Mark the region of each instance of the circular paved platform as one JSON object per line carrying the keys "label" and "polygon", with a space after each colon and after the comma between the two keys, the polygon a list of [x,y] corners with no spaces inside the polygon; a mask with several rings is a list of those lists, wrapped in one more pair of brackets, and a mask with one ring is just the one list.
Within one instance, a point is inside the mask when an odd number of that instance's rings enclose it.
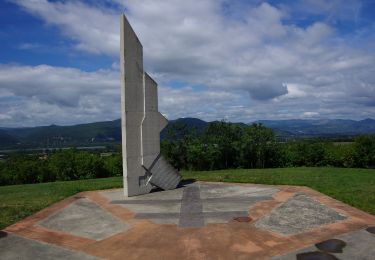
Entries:
{"label": "circular paved platform", "polygon": [[375,226],[375,217],[337,201],[308,188],[302,187],[197,182],[183,185],[178,189],[167,191],[158,191],[144,195],[125,199],[121,190],[84,192],[55,204],[7,228],[0,233],[0,259],[6,259],[87,259],[313,259],[363,259],[371,259],[375,254],[375,234],[370,227]]}

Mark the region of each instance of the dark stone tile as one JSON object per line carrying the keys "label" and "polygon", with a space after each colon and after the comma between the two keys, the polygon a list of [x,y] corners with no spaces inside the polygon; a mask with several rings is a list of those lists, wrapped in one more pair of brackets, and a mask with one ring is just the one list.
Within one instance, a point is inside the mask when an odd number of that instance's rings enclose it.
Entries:
{"label": "dark stone tile", "polygon": [[344,241],[337,239],[330,239],[316,244],[315,245],[319,250],[327,252],[336,253],[341,253],[343,252],[343,248],[347,245],[346,244]]}
{"label": "dark stone tile", "polygon": [[370,233],[375,234],[375,226],[371,226],[373,227],[369,227],[365,230]]}
{"label": "dark stone tile", "polygon": [[316,251],[314,252],[309,252],[297,254],[296,257],[297,260],[337,260],[338,258],[333,255],[330,254],[325,252]]}
{"label": "dark stone tile", "polygon": [[243,217],[235,217],[234,220],[238,222],[250,222],[253,220],[251,218],[246,216],[241,216]]}
{"label": "dark stone tile", "polygon": [[8,234],[4,231],[0,231],[0,239],[6,237],[7,235]]}

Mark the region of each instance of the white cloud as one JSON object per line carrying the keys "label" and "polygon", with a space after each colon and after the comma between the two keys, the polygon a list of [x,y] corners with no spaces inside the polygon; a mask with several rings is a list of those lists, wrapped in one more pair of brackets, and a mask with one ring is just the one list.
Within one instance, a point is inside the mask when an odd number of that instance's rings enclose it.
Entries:
{"label": "white cloud", "polygon": [[[233,121],[246,121],[270,118],[298,118],[315,113],[322,117],[355,118],[373,117],[375,110],[375,58],[366,50],[348,45],[337,31],[334,23],[328,23],[333,19],[348,19],[354,6],[345,7],[337,1],[318,1],[302,0],[290,6],[276,6],[266,3],[245,6],[233,17],[226,14],[222,4],[232,2],[211,0],[203,1],[166,0],[162,1],[146,0],[142,1],[134,0],[115,1],[122,6],[115,10],[105,6],[103,0],[90,5],[79,1],[12,0],[26,11],[40,18],[49,25],[56,26],[65,35],[76,43],[74,48],[90,53],[113,57],[112,69],[118,70],[117,62],[119,43],[118,15],[124,8],[144,47],[144,56],[147,69],[161,85],[160,94],[162,112],[173,118],[184,116],[198,116],[205,119],[215,119],[228,118]],[[117,97],[118,76],[111,70],[88,73],[73,69],[44,66],[30,67],[20,66],[15,68],[1,67],[12,75],[23,75],[23,80],[7,78],[4,72],[0,88],[4,82],[12,82],[12,93],[16,96],[31,97],[41,103],[62,108],[55,113],[62,113],[67,109],[77,107],[81,113],[74,121],[102,120],[110,105],[114,107],[109,114],[115,116],[117,107],[110,103],[97,104],[98,95],[103,95],[113,102]],[[316,21],[303,28],[292,22],[293,15],[298,11],[303,14],[321,12],[331,18]],[[190,87],[175,89],[167,86],[171,80],[185,81],[191,86],[205,86],[203,90]],[[65,83],[56,88],[52,85],[60,80]],[[306,11],[301,10],[301,3],[311,9]],[[345,16],[338,15],[336,10],[343,10]]]}
{"label": "white cloud", "polygon": [[304,112],[302,116],[306,118],[311,118],[319,116],[319,113],[317,112]]}
{"label": "white cloud", "polygon": [[287,93],[284,95],[277,98],[276,99],[280,100],[284,99],[295,98],[302,98],[307,96],[308,95],[307,91],[303,90],[304,89],[310,89],[311,91],[312,87],[310,86],[302,86],[298,84],[288,83],[290,84],[285,84],[287,88]]}
{"label": "white cloud", "polygon": [[1,101],[0,106],[2,113],[8,115],[0,120],[0,125],[21,125],[25,126],[29,125],[46,124],[54,123],[65,124],[115,119],[119,117],[119,96],[120,88],[118,82],[118,73],[116,72],[103,70],[94,72],[84,72],[77,69],[56,67],[52,67],[47,65],[33,66],[7,65],[0,65],[0,94]]}
{"label": "white cloud", "polygon": [[117,55],[119,37],[118,28],[119,28],[116,17],[117,17],[119,12],[115,12],[110,10],[106,10],[85,4],[79,1],[53,2],[45,0],[11,0],[28,12],[44,20],[48,25],[57,26],[61,29],[63,33],[78,43],[74,46],[79,50],[86,51],[92,53]]}
{"label": "white cloud", "polygon": [[38,43],[24,43],[22,44],[21,44],[17,47],[20,49],[24,50],[37,49],[42,47],[42,45]]}
{"label": "white cloud", "polygon": [[[58,124],[67,124],[107,120],[119,118],[120,95],[119,78],[118,72],[110,70],[101,70],[93,72],[84,72],[77,69],[45,66],[0,65],[0,109],[1,113],[0,126],[24,126]],[[373,113],[373,105],[370,98],[374,96],[366,85],[360,86],[367,91],[364,95],[353,94],[349,103],[345,93],[338,96],[326,92],[322,93],[306,94],[313,87],[308,85],[287,84],[288,94],[275,99],[260,101],[250,100],[246,91],[242,90],[224,90],[198,89],[192,85],[180,88],[172,88],[163,85],[159,86],[159,101],[160,111],[172,119],[180,117],[196,117],[208,120],[227,119],[231,121],[249,122],[258,119],[273,119],[304,118],[320,116],[346,118],[350,117],[359,118],[371,117]],[[371,102],[364,106],[362,102]]]}

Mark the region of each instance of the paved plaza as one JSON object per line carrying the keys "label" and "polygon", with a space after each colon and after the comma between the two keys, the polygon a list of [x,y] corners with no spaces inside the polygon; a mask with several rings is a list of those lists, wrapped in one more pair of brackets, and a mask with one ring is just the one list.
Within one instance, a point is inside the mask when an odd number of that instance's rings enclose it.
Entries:
{"label": "paved plaza", "polygon": [[187,182],[174,190],[158,191],[135,197],[125,198],[121,189],[80,193],[55,204],[11,226],[0,232],[0,259],[281,259],[372,259],[375,254],[375,217],[324,195],[311,189],[304,187],[202,182]]}

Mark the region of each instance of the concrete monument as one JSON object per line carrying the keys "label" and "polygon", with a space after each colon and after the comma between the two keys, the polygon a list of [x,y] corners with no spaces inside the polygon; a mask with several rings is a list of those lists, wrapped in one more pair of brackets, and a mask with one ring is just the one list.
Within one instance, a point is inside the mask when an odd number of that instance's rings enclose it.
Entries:
{"label": "concrete monument", "polygon": [[158,187],[166,190],[176,188],[179,183],[181,178],[179,174],[160,154],[160,132],[167,124],[167,120],[158,110],[157,84],[143,69],[143,49],[140,42],[125,16],[123,14],[120,19],[120,55],[121,77],[121,112],[123,167],[124,189],[125,196],[131,196],[149,193],[153,187]]}

